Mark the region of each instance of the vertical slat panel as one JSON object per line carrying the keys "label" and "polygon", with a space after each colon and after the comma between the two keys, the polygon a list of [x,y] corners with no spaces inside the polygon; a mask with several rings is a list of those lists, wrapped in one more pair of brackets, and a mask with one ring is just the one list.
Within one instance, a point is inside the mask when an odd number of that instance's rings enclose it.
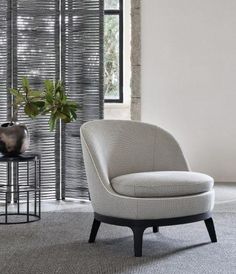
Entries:
{"label": "vertical slat panel", "polygon": [[[11,86],[11,58],[12,54],[11,49],[11,1],[7,0],[1,0],[0,3],[0,124],[10,120],[11,112],[10,108],[11,100],[8,90]],[[0,163],[0,184],[5,184],[7,180],[7,168],[5,163]]]}
{"label": "vertical slat panel", "polygon": [[62,36],[62,74],[67,90],[72,98],[77,101],[80,106],[78,113],[78,120],[71,124],[63,125],[62,138],[62,173],[63,197],[78,198],[88,198],[88,193],[81,146],[79,130],[81,125],[86,121],[103,118],[103,0],[63,0],[64,4],[63,17],[62,19],[65,24]]}
{"label": "vertical slat panel", "polygon": [[[43,79],[59,79],[59,74],[60,70],[59,63],[59,48],[60,44],[59,37],[59,0],[17,0],[13,13],[14,14],[13,25],[15,19],[14,37],[14,47],[15,53],[13,62],[15,86],[19,86],[23,76],[27,76],[31,84],[34,88],[41,88]],[[30,132],[31,143],[30,147],[32,152],[38,152],[42,154],[42,199],[56,199],[56,188],[59,184],[58,169],[59,171],[59,141],[57,135],[57,131],[53,132],[49,132],[48,121],[48,117],[41,117],[34,120],[26,118],[22,109],[17,117],[19,121],[27,124]]]}

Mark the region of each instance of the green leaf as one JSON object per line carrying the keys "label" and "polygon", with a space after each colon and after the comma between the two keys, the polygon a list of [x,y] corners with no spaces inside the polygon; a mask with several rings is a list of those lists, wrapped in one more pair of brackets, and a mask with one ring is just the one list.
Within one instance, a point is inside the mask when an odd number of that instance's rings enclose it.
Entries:
{"label": "green leaf", "polygon": [[45,80],[44,83],[44,85],[46,93],[53,93],[54,88],[54,84],[53,81],[49,80]]}
{"label": "green leaf", "polygon": [[54,99],[52,94],[51,93],[47,93],[45,96],[46,101],[50,104],[53,104]]}
{"label": "green leaf", "polygon": [[71,114],[74,121],[75,120],[77,119],[77,115],[75,111],[73,110],[71,110]]}
{"label": "green leaf", "polygon": [[71,121],[71,119],[70,118],[66,118],[61,120],[65,123],[70,123]]}
{"label": "green leaf", "polygon": [[18,96],[19,95],[19,91],[16,89],[11,88],[10,90],[9,88],[10,93],[14,96]]}
{"label": "green leaf", "polygon": [[20,93],[20,90],[15,89],[11,89],[9,90],[10,92],[14,97],[14,106],[17,107],[19,105],[23,105],[25,101],[25,97]]}
{"label": "green leaf", "polygon": [[25,87],[29,87],[29,82],[27,78],[25,77],[23,77],[22,80],[22,86]]}
{"label": "green leaf", "polygon": [[24,108],[25,114],[29,116],[29,117],[33,119],[34,118],[40,113],[39,109],[36,104],[35,104],[31,102],[32,103],[27,103]]}
{"label": "green leaf", "polygon": [[78,106],[76,102],[74,101],[67,101],[67,104],[72,107],[76,107],[77,109]]}
{"label": "green leaf", "polygon": [[43,97],[43,93],[40,91],[33,91],[31,90],[28,95],[28,96],[32,97],[36,97],[40,98]]}
{"label": "green leaf", "polygon": [[25,102],[23,97],[17,96],[19,97],[15,97],[14,104],[19,105],[23,105],[24,103]]}
{"label": "green leaf", "polygon": [[22,87],[26,94],[28,95],[29,91],[30,91],[30,87],[28,79],[25,77],[23,77],[22,80]]}
{"label": "green leaf", "polygon": [[43,101],[35,101],[32,103],[40,109],[43,109],[45,105],[45,102]]}
{"label": "green leaf", "polygon": [[58,117],[59,118],[63,120],[66,120],[71,117],[68,117],[66,114],[59,112],[56,113]]}
{"label": "green leaf", "polygon": [[55,129],[57,121],[58,121],[58,118],[54,115],[53,114],[50,116],[49,123],[50,131],[53,131]]}

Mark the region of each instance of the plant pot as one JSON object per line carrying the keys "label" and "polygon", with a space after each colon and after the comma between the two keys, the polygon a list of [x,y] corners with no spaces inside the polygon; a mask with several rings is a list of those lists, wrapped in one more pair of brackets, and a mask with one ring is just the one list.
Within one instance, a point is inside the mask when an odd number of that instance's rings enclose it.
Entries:
{"label": "plant pot", "polygon": [[23,153],[29,148],[30,140],[29,132],[27,128],[24,124],[12,123],[5,123],[0,125],[0,151],[3,155],[12,157],[13,156],[17,156]]}

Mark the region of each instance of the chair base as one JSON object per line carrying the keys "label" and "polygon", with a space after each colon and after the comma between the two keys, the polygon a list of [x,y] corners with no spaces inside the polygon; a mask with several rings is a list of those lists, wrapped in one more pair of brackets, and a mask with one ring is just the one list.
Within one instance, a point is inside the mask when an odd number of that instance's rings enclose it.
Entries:
{"label": "chair base", "polygon": [[94,213],[94,219],[90,236],[89,243],[95,242],[96,236],[101,222],[113,225],[126,226],[132,229],[134,237],[134,253],[135,257],[142,257],[142,250],[143,234],[146,228],[153,227],[153,232],[155,233],[159,231],[159,226],[166,226],[182,224],[196,222],[204,220],[210,237],[212,242],[217,242],[217,239],[211,212],[206,213],[189,216],[173,218],[164,219],[148,220],[141,220],[125,219],[106,216],[96,213]]}

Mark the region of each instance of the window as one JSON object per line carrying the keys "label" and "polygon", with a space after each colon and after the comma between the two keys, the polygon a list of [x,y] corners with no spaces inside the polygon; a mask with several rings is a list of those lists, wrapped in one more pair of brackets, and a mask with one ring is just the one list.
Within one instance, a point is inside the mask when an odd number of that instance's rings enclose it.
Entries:
{"label": "window", "polygon": [[105,102],[118,103],[123,103],[123,0],[105,0],[105,5],[104,28],[104,76]]}

